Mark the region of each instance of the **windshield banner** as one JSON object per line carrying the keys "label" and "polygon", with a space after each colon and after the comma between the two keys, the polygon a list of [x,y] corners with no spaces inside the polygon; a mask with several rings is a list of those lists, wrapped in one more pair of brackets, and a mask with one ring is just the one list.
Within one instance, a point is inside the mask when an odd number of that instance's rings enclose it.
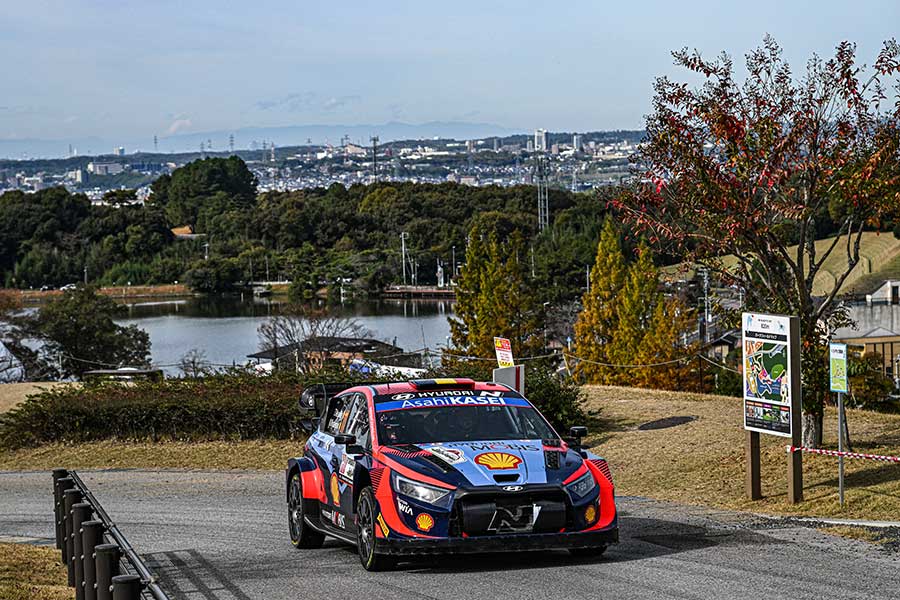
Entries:
{"label": "windshield banner", "polygon": [[494,406],[531,407],[530,403],[523,398],[491,396],[476,396],[471,392],[466,396],[443,396],[431,397],[395,398],[399,396],[406,396],[406,394],[396,394],[393,400],[381,402],[376,402],[375,407],[376,412],[381,412],[422,408],[462,406]]}

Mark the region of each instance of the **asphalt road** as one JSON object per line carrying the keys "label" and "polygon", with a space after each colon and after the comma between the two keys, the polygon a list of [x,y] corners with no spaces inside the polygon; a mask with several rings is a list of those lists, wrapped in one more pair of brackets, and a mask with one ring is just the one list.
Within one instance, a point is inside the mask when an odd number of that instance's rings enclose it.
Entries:
{"label": "asphalt road", "polygon": [[[242,600],[322,597],[326,600],[419,598],[488,598],[492,600],[560,597],[568,599],[584,598],[721,599],[725,598],[806,599],[900,598],[900,554],[881,551],[869,545],[826,535],[795,523],[635,498],[619,498],[622,540],[601,559],[574,559],[564,552],[449,557],[406,565],[387,573],[365,573],[352,548],[332,541],[320,550],[297,551],[288,543],[282,476],[278,473],[106,471],[81,473],[83,478],[138,551],[145,557],[173,598]],[[49,473],[0,473],[0,539],[49,541],[52,536],[51,479]]]}

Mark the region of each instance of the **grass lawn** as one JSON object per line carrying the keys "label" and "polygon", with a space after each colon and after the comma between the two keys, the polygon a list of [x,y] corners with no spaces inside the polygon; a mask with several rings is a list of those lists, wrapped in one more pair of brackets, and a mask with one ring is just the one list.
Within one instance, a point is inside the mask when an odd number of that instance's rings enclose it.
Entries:
{"label": "grass lawn", "polygon": [[68,600],[75,597],[74,590],[68,587],[66,569],[60,562],[59,552],[53,547],[39,547],[22,544],[0,543],[0,600]]}
{"label": "grass lawn", "polygon": [[[716,396],[609,387],[590,386],[585,388],[587,406],[592,415],[587,443],[610,462],[618,493],[764,513],[900,521],[900,465],[856,460],[846,460],[847,505],[841,511],[837,497],[837,461],[832,457],[804,455],[804,503],[793,507],[786,502],[786,465],[785,438],[761,435],[764,500],[753,503],[744,497],[744,439],[741,400]],[[0,451],[0,470],[48,470],[54,467],[89,468],[283,469],[287,458],[301,453],[302,441],[264,440],[237,442],[201,442],[127,443],[112,441],[70,445],[59,444],[13,451]],[[900,455],[900,416],[847,410],[852,440],[855,451],[891,455]],[[696,420],[670,428],[642,431],[636,427],[643,423],[671,416],[693,416]],[[836,440],[835,412],[829,409],[825,420],[826,447],[834,447]]]}
{"label": "grass lawn", "polygon": [[[618,493],[764,513],[900,521],[900,464],[855,460],[845,460],[846,505],[843,511],[839,505],[837,491],[837,459],[816,455],[803,455],[804,502],[795,506],[787,503],[786,438],[761,435],[763,500],[754,502],[746,499],[744,492],[744,453],[745,433],[742,427],[742,406],[739,399],[714,396],[595,386],[586,387],[589,409],[595,412],[596,423],[587,442],[610,462]],[[900,415],[888,415],[864,411],[847,410],[854,451],[897,456],[900,452]],[[640,424],[667,416],[696,416],[696,421],[666,429],[641,431],[636,428]],[[825,421],[826,447],[835,448],[837,427],[835,410],[828,410]]]}

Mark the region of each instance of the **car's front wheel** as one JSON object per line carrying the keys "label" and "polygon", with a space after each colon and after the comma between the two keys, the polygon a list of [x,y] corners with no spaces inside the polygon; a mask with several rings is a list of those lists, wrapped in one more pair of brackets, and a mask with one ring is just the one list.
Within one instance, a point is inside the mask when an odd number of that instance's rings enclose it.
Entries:
{"label": "car's front wheel", "polygon": [[376,553],[375,549],[376,543],[375,529],[376,525],[376,504],[372,487],[365,487],[360,493],[357,505],[357,541],[359,557],[364,568],[369,571],[379,571],[391,569],[396,565],[396,558]]}
{"label": "car's front wheel", "polygon": [[311,528],[304,520],[302,485],[300,474],[295,472],[290,479],[288,491],[288,519],[291,542],[297,548],[319,548],[323,545],[325,536]]}

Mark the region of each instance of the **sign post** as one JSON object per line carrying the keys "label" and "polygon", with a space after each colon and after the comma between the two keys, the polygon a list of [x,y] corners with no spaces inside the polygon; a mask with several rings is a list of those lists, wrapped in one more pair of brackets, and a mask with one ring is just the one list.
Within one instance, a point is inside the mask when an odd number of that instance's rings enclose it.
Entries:
{"label": "sign post", "polygon": [[[843,453],[844,411],[844,395],[848,390],[847,365],[847,345],[840,343],[829,343],[829,360],[830,390],[837,393],[838,405],[838,451]],[[842,454],[838,456],[839,506],[844,507],[844,458]]]}
{"label": "sign post", "polygon": [[502,368],[515,366],[510,340],[505,338],[495,337],[494,339],[495,351],[499,367]]}
{"label": "sign post", "polygon": [[496,383],[504,383],[524,396],[524,365],[515,365],[514,357],[512,352],[510,339],[505,338],[495,337],[494,340],[495,351],[499,368],[493,370],[493,381]]}
{"label": "sign post", "polygon": [[[747,432],[746,443],[747,474],[746,489],[749,499],[761,499],[760,446],[760,433],[791,438],[793,446],[801,446],[802,429],[798,421],[801,410],[799,320],[795,317],[754,313],[742,313],[743,382],[744,427]],[[802,501],[802,454],[792,451],[788,458],[788,499],[792,504]]]}

